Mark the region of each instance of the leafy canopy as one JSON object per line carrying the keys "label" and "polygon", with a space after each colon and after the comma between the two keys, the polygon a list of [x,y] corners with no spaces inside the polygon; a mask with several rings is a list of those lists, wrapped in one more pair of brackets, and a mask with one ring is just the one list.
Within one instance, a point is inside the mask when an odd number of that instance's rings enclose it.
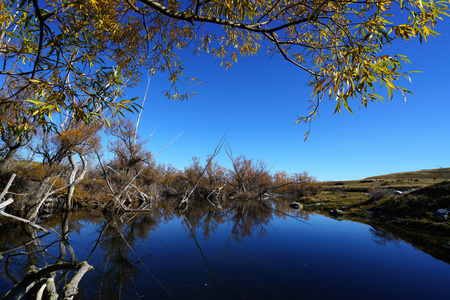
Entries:
{"label": "leafy canopy", "polygon": [[2,62],[0,72],[3,82],[0,92],[0,110],[20,109],[22,118],[2,120],[2,129],[22,133],[38,127],[48,130],[56,130],[54,117],[67,115],[87,123],[105,120],[107,116],[119,114],[137,108],[132,99],[122,100],[122,89],[136,84],[147,69],[150,73],[167,72],[173,87],[164,93],[168,98],[184,100],[194,95],[189,90],[189,85],[197,82],[197,78],[186,78],[183,73],[183,65],[178,55],[180,50],[192,50],[196,53],[207,52],[219,57],[227,69],[240,56],[253,55],[266,48],[268,54],[281,56],[310,75],[309,85],[312,89],[310,113],[296,121],[309,123],[316,116],[320,102],[325,99],[336,101],[336,112],[340,113],[342,105],[351,112],[349,100],[356,99],[363,106],[383,98],[376,92],[375,83],[386,88],[391,100],[395,89],[405,95],[410,92],[396,83],[397,79],[409,76],[401,70],[402,63],[409,62],[405,56],[383,54],[381,49],[396,39],[407,40],[417,36],[422,41],[438,34],[433,30],[438,21],[448,14],[448,1],[370,1],[334,1],[312,0],[293,1],[273,0],[193,0],[187,1],[165,0],[154,1],[148,0],[12,0],[0,2],[0,56]]}

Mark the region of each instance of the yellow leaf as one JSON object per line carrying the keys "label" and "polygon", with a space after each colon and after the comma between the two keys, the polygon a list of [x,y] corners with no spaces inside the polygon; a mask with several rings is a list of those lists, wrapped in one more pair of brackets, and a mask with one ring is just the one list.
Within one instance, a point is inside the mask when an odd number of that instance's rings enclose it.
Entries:
{"label": "yellow leaf", "polygon": [[397,89],[396,88],[391,82],[386,80],[387,81],[385,81],[387,85],[393,89]]}

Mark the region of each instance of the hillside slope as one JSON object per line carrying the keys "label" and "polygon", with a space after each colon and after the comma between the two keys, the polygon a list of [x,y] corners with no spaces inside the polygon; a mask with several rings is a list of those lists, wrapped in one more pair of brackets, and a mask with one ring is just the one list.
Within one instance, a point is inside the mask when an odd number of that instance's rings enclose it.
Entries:
{"label": "hillside slope", "polygon": [[450,168],[397,173],[371,177],[360,180],[324,182],[324,191],[318,195],[299,200],[310,210],[318,211],[327,215],[333,215],[332,211],[337,209],[341,211],[340,217],[363,222],[380,222],[384,224],[394,224],[402,226],[419,227],[426,229],[436,230],[450,233]]}

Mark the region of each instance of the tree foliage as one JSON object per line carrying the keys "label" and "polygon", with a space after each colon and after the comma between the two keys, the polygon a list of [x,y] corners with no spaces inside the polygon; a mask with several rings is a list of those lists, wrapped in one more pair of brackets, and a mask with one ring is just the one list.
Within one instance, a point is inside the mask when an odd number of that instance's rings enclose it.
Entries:
{"label": "tree foliage", "polygon": [[242,155],[234,158],[230,149],[227,153],[232,163],[232,168],[229,172],[227,180],[227,184],[233,189],[236,194],[245,194],[255,192],[260,193],[270,185],[271,181],[267,164],[261,160],[254,161],[253,159],[249,159]]}
{"label": "tree foliage", "polygon": [[344,107],[351,112],[349,100],[359,99],[361,107],[382,98],[376,88],[375,83],[385,87],[391,99],[395,89],[405,95],[410,92],[396,83],[399,78],[408,76],[400,67],[409,60],[404,56],[386,54],[382,48],[397,39],[406,40],[418,36],[421,41],[437,34],[434,30],[436,24],[448,12],[448,1],[401,0],[397,1],[371,0],[362,1],[356,0],[331,1],[317,0],[286,1],[282,0],[188,0],[184,1],[168,0],[76,0],[11,0],[0,3],[0,54],[2,62],[0,73],[4,80],[0,91],[2,107],[27,111],[22,118],[1,125],[3,130],[10,125],[16,133],[32,130],[37,125],[45,130],[55,129],[55,114],[68,114],[87,123],[103,119],[105,113],[117,114],[136,107],[133,101],[121,99],[123,87],[135,85],[146,68],[152,73],[167,72],[173,87],[165,93],[168,98],[184,100],[191,96],[187,86],[197,79],[184,77],[182,62],[178,55],[180,50],[191,50],[195,53],[208,52],[220,58],[227,69],[240,56],[253,55],[265,48],[270,55],[280,55],[310,75],[309,83],[312,89],[310,114],[299,118],[297,122],[309,122],[316,116],[320,102],[327,98],[336,102],[336,113]]}
{"label": "tree foliage", "polygon": [[288,174],[284,171],[277,171],[273,176],[274,185],[273,189],[280,193],[290,195],[295,198],[300,198],[306,196],[310,196],[315,195],[321,192],[323,188],[321,183],[317,181],[314,177],[309,176],[307,171],[300,173]]}

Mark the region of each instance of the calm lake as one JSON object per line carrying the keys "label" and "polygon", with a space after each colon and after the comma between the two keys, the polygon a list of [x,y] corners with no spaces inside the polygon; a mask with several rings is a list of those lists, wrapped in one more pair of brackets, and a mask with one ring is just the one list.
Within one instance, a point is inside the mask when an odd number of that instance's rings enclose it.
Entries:
{"label": "calm lake", "polygon": [[[49,228],[54,228],[53,232],[33,241],[33,234],[42,234],[5,224],[0,227],[0,296],[5,294],[26,275],[31,261],[40,268],[58,261],[87,261],[95,269],[86,273],[79,284],[78,299],[449,299],[450,291],[450,236],[426,248],[426,237],[417,239],[419,244],[411,245],[395,234],[363,224],[344,220],[338,220],[289,208],[287,201],[230,201],[214,207],[207,201],[192,201],[188,209],[182,213],[171,208],[175,205],[169,201],[160,203],[146,213],[128,212],[120,216],[104,216],[84,213],[68,214],[40,223]],[[68,280],[73,276],[72,272],[57,275],[57,279]]]}

